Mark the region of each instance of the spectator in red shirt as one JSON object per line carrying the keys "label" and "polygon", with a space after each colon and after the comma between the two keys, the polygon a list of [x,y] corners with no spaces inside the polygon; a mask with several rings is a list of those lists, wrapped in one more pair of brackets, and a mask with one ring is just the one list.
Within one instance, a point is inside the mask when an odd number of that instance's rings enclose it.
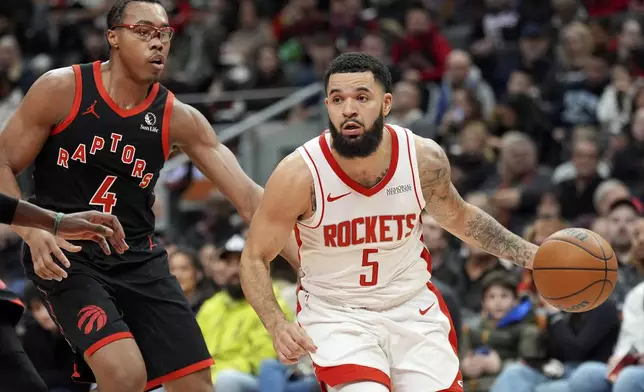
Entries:
{"label": "spectator in red shirt", "polygon": [[392,61],[402,70],[404,79],[413,81],[432,82],[439,82],[443,75],[446,61],[451,49],[447,41],[440,33],[438,29],[432,22],[429,12],[425,8],[416,6],[411,8],[407,11],[405,24],[406,35],[392,47]]}
{"label": "spectator in red shirt", "polygon": [[583,3],[590,17],[608,16],[615,13],[622,12],[627,10],[629,6],[630,0],[584,0]]}

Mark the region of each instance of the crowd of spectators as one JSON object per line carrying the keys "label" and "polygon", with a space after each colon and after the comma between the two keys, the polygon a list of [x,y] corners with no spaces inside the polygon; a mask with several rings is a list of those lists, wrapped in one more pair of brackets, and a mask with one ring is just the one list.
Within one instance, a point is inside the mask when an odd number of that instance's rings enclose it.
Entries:
{"label": "crowd of spectators", "polygon": [[[459,336],[459,352],[466,391],[517,392],[629,392],[644,391],[644,208],[644,41],[642,34],[644,1],[636,0],[162,0],[176,33],[162,82],[178,94],[199,93],[211,98],[233,91],[303,87],[319,80],[336,54],[360,50],[385,60],[395,81],[393,109],[387,121],[410,128],[415,133],[438,141],[452,162],[452,181],[467,201],[480,207],[516,233],[537,244],[555,232],[569,226],[590,228],[607,239],[615,250],[620,265],[618,283],[611,299],[590,313],[566,314],[547,304],[536,291],[530,273],[458,241],[428,216],[423,219],[424,239],[433,259],[433,279],[444,293]],[[305,360],[288,368],[276,361],[269,334],[244,298],[239,282],[239,263],[246,228],[228,201],[215,192],[201,212],[183,213],[174,207],[169,230],[160,233],[168,248],[170,268],[189,300],[217,365],[212,374],[217,392],[308,392],[317,390],[313,365]],[[35,79],[53,67],[107,59],[104,14],[114,0],[3,0],[0,4],[0,128],[5,123]],[[32,285],[24,281],[19,258],[21,242],[7,227],[0,227],[0,277],[25,299],[29,311],[20,325],[25,350],[53,392],[88,391],[70,381],[73,356]],[[195,104],[213,122],[235,122],[270,105],[275,99],[206,100]],[[295,291],[296,275],[282,259],[273,263],[274,286],[283,310],[292,317],[296,310]],[[279,119],[287,123],[305,122],[320,114],[318,97],[297,106]],[[185,191],[194,175],[191,169],[164,185],[176,196]],[[24,195],[31,194],[30,171],[19,177]]]}

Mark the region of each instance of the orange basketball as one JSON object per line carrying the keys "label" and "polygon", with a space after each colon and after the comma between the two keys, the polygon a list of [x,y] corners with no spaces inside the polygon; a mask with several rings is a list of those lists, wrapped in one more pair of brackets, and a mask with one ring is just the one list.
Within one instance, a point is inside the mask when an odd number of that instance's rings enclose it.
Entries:
{"label": "orange basketball", "polygon": [[599,235],[589,230],[578,228],[568,228],[557,232],[548,237],[539,248],[534,260],[533,269],[533,279],[536,287],[546,301],[561,310],[568,312],[584,312],[595,308],[603,303],[612,293],[617,280],[618,268],[618,262],[612,247]]}

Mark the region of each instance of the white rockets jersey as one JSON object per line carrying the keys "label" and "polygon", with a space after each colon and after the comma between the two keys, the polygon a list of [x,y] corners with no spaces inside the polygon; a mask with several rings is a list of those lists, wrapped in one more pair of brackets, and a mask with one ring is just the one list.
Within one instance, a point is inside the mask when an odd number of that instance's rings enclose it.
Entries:
{"label": "white rockets jersey", "polygon": [[316,210],[312,217],[297,222],[296,230],[302,273],[301,284],[304,290],[327,301],[354,308],[383,309],[400,304],[411,298],[430,280],[431,258],[422,241],[422,229],[420,214],[425,205],[419,178],[415,146],[411,131],[392,125],[386,125],[392,140],[391,162],[384,178],[373,188],[365,188],[344,173],[331,153],[329,131],[297,148],[311,171],[315,188]]}

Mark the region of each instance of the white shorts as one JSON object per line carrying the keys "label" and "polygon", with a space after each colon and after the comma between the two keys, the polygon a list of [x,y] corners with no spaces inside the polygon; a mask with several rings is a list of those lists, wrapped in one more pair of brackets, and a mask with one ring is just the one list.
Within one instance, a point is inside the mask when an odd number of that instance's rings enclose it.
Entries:
{"label": "white shorts", "polygon": [[358,309],[331,304],[303,290],[298,291],[298,311],[297,320],[318,347],[317,352],[311,354],[317,377],[324,391],[327,384],[331,387],[361,381],[376,381],[397,392],[463,392],[462,379],[459,369],[456,335],[445,303],[433,284],[427,283],[427,290],[422,290],[412,299],[396,307],[381,311]]}

